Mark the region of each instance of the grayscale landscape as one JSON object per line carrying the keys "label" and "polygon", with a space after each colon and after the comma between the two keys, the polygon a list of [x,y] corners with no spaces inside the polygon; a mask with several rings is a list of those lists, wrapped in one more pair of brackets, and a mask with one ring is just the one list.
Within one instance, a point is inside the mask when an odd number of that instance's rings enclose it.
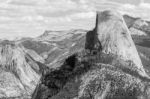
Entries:
{"label": "grayscale landscape", "polygon": [[150,99],[150,13],[149,15],[150,7],[150,2],[145,0],[77,0],[23,0],[25,1],[17,0],[0,0],[0,56],[0,99]]}

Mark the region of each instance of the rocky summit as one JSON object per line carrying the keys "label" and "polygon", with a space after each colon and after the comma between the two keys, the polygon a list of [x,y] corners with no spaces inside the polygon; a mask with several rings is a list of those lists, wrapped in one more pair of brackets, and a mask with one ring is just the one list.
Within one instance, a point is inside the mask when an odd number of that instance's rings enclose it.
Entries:
{"label": "rocky summit", "polygon": [[[142,48],[136,47],[132,39],[131,35],[133,31],[130,31],[128,25],[135,28],[133,24],[126,22],[130,22],[128,17],[125,19],[120,13],[109,10],[105,10],[107,11],[97,12],[94,29],[90,31],[84,30],[55,31],[47,31],[42,35],[36,38],[24,39],[16,41],[1,41],[0,46],[0,72],[0,98],[13,99],[150,99],[150,69],[147,64],[149,59],[141,50]],[[131,22],[136,22],[135,20]]]}
{"label": "rocky summit", "polygon": [[135,65],[135,66],[130,68],[135,69],[135,71],[138,71],[141,75],[145,76],[149,76],[145,73],[145,71],[143,67],[137,51],[133,41],[131,37],[131,34],[126,25],[122,17],[118,13],[110,11],[106,11],[104,12],[98,13],[97,18],[96,28],[96,32],[98,36],[99,41],[101,42],[102,48],[102,52],[106,53],[107,54],[111,53],[116,55],[120,57],[119,58],[124,60],[127,61],[132,61]]}

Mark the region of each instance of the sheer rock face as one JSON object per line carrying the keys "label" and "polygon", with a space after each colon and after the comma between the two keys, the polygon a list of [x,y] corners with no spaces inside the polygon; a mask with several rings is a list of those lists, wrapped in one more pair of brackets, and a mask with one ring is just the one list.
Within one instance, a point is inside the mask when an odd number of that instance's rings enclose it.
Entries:
{"label": "sheer rock face", "polygon": [[[21,99],[25,98],[26,99],[30,98],[36,86],[39,81],[40,77],[40,73],[39,75],[35,70],[35,67],[33,70],[33,66],[31,67],[29,63],[31,63],[31,59],[29,59],[29,55],[27,58],[27,55],[24,50],[19,46],[10,44],[0,45],[0,98],[8,98],[8,99],[12,97]],[[35,65],[36,66],[37,64],[32,59],[32,61]]]}
{"label": "sheer rock face", "polygon": [[132,67],[130,67],[136,70],[134,71],[138,71],[141,75],[146,77],[148,76],[145,71],[143,67],[137,51],[130,34],[130,32],[127,27],[124,21],[122,16],[119,13],[111,11],[105,11],[103,12],[98,12],[96,22],[96,32],[98,36],[98,38],[101,44],[102,48],[102,52],[106,53],[107,54],[111,53],[112,54],[118,55],[121,59],[123,59],[127,61],[131,61],[136,65]]}
{"label": "sheer rock face", "polygon": [[[81,86],[79,88],[80,90],[78,96],[79,94],[80,99],[87,97],[89,97],[95,99],[150,99],[149,95],[150,91],[149,84],[150,80],[148,75],[145,71],[140,59],[137,51],[132,39],[129,31],[122,17],[119,13],[110,11],[105,11],[103,12],[98,12],[96,22],[96,26],[94,30],[90,32],[90,35],[96,35],[92,37],[98,38],[97,42],[99,43],[100,42],[99,46],[100,50],[98,51],[102,51],[106,56],[111,54],[116,55],[118,59],[118,63],[112,64],[112,63],[117,60],[113,57],[112,58],[112,62],[108,62],[110,56],[107,57],[107,58],[102,55],[100,56],[104,57],[99,60],[100,64],[95,63],[96,68],[89,70],[85,75],[81,76],[82,82]],[[104,62],[100,62],[102,59],[107,60],[107,62],[103,64],[102,63]],[[134,63],[132,65],[128,65],[129,61]],[[92,45],[91,49],[95,49],[94,45],[93,47]],[[93,45],[96,43],[90,43]],[[87,46],[89,45],[87,42]],[[97,41],[92,40],[95,42]]]}

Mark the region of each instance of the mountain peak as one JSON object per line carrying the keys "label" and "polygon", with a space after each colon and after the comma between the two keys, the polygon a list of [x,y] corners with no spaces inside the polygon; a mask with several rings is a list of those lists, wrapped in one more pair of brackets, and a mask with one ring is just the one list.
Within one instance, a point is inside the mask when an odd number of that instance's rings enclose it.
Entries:
{"label": "mountain peak", "polygon": [[95,34],[96,34],[100,43],[101,43],[102,51],[103,52],[107,54],[112,54],[116,55],[120,58],[126,61],[131,61],[136,65],[130,68],[136,68],[136,71],[143,76],[149,77],[148,76],[145,71],[143,67],[142,63],[137,51],[134,43],[131,37],[130,32],[127,27],[123,18],[118,12],[111,11],[109,10],[110,11],[97,12],[96,25],[94,31],[95,29]]}
{"label": "mountain peak", "polygon": [[[102,12],[99,12],[97,11],[97,15],[96,16],[98,16],[96,17],[96,22],[97,22],[96,24],[99,24],[103,22],[105,22],[108,21],[109,19],[122,19],[122,17],[121,14],[119,14],[118,12],[112,10],[107,10]],[[99,22],[101,22],[99,23]]]}
{"label": "mountain peak", "polygon": [[[0,75],[2,83],[2,85],[1,85],[4,90],[2,91],[1,89],[1,92],[6,94],[7,95],[2,97],[15,97],[13,96],[20,97],[23,93],[26,98],[26,96],[30,96],[33,92],[37,84],[40,79],[40,74],[36,72],[34,68],[35,68],[36,64],[36,62],[28,57],[28,55],[21,46],[16,44],[11,44],[13,43],[7,41],[2,43],[0,47],[0,68],[1,72]],[[2,96],[4,94],[0,94],[1,98]],[[34,63],[32,66],[31,63]],[[8,78],[10,79],[7,79]]]}

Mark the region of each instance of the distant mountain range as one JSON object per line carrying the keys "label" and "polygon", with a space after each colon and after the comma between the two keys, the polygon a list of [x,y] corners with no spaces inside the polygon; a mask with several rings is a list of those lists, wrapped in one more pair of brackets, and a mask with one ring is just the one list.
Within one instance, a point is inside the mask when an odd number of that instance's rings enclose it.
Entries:
{"label": "distant mountain range", "polygon": [[143,20],[140,18],[134,18],[130,16],[126,15],[123,16],[117,12],[106,10],[108,11],[98,12],[97,15],[94,29],[90,31],[81,29],[76,30],[56,31],[50,31],[48,30],[38,37],[34,38],[23,38],[17,39],[13,41],[5,40],[0,41],[0,99],[150,99],[150,41],[150,22]]}
{"label": "distant mountain range", "polygon": [[[123,16],[123,17],[129,29],[133,28],[132,29],[134,28],[135,29],[140,32],[144,32],[143,33],[139,33],[137,32],[133,35],[150,35],[150,22],[145,20],[143,20],[140,18],[134,18],[130,16],[126,15]],[[134,32],[131,32],[132,35]]]}

